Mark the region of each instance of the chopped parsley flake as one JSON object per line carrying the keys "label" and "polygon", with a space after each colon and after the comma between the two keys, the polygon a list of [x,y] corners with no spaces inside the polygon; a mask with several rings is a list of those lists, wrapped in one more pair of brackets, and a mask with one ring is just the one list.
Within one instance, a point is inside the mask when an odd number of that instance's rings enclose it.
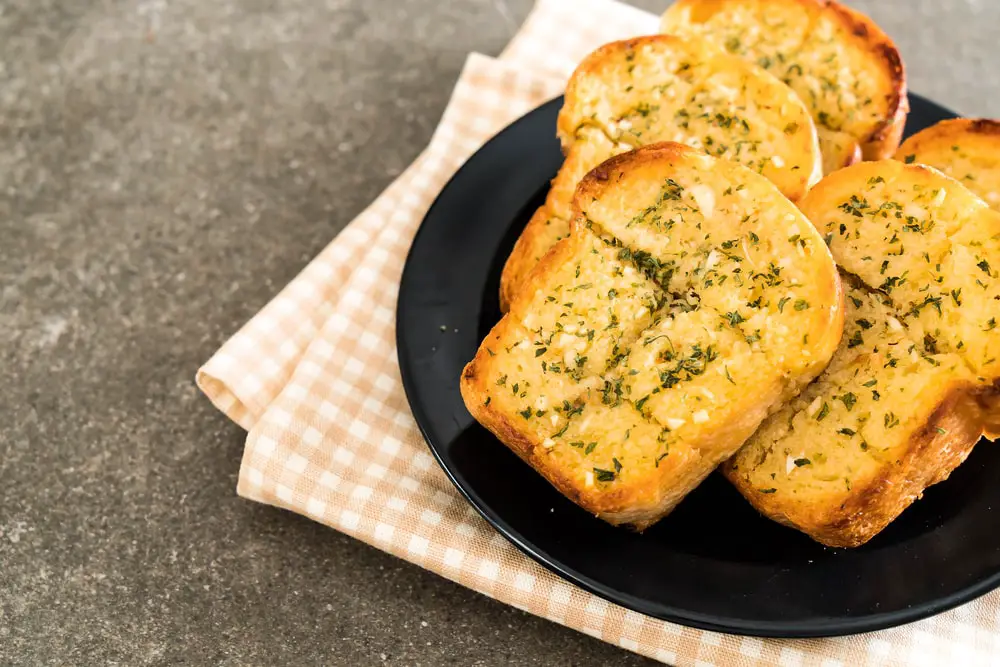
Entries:
{"label": "chopped parsley flake", "polygon": [[615,472],[594,467],[593,471],[598,482],[610,482],[615,480],[616,476]]}
{"label": "chopped parsley flake", "polygon": [[856,403],[857,399],[853,392],[846,392],[846,393],[838,397],[844,404],[847,410],[851,411]]}
{"label": "chopped parsley flake", "polygon": [[739,324],[745,321],[745,320],[741,314],[735,311],[731,312],[728,312],[724,317],[732,328]]}

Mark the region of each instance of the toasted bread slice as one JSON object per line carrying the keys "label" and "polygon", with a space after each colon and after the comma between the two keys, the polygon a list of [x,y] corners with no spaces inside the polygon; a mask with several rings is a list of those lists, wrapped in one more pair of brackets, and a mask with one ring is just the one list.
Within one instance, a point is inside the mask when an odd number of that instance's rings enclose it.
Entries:
{"label": "toasted bread slice", "polygon": [[857,155],[852,143],[858,143],[863,159],[876,160],[891,157],[898,147],[908,110],[904,64],[893,42],[870,18],[831,0],[679,0],[663,14],[661,28],[665,33],[703,36],[732,53],[753,61],[787,83],[808,104],[818,127],[831,131],[819,134],[827,173],[847,165]]}
{"label": "toasted bread slice", "polygon": [[799,529],[826,545],[853,547],[867,542],[921,495],[926,487],[942,480],[963,461],[983,433],[996,436],[1000,390],[1000,273],[1000,215],[955,181],[930,168],[889,160],[852,166],[825,178],[801,203],[802,210],[826,237],[840,267],[856,277],[847,291],[847,315],[843,340],[828,369],[795,400],[773,415],[722,470],[763,514]]}
{"label": "toasted bread slice", "polygon": [[610,158],[583,178],[574,198],[572,232],[545,255],[462,374],[460,391],[471,414],[575,503],[607,521],[643,529],[661,518],[722,461],[730,456],[770,412],[822,370],[839,341],[843,314],[840,282],[830,254],[814,227],[767,179],[729,160],[718,160],[680,144],[664,142]]}
{"label": "toasted bread slice", "polygon": [[568,233],[571,195],[577,183],[590,170],[609,157],[639,146],[662,141],[675,141],[699,148],[712,155],[730,158],[766,176],[789,198],[796,201],[821,177],[822,167],[815,129],[807,109],[788,87],[757,67],[738,58],[721,53],[702,40],[658,35],[605,44],[583,60],[570,79],[557,127],[567,155],[543,207],[528,224],[505,267],[501,281],[501,308],[505,308],[543,252]]}
{"label": "toasted bread slice", "polygon": [[988,119],[963,119],[944,120],[912,136],[902,143],[895,158],[910,163],[914,162],[934,167],[957,180],[983,199],[995,210],[1000,211],[1000,121]]}
{"label": "toasted bread slice", "polygon": [[698,148],[712,156],[729,158],[767,177],[788,198],[797,202],[821,177],[821,159],[815,133],[807,108],[792,90],[760,68],[717,50],[705,39],[655,35],[605,44],[582,61],[568,82],[564,104],[559,113],[557,131],[567,149],[580,139],[582,129],[597,127],[611,140],[625,149],[671,140]]}

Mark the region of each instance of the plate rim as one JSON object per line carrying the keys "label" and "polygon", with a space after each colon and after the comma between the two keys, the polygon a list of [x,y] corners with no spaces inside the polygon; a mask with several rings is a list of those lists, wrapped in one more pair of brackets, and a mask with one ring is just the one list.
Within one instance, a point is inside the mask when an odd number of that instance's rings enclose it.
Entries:
{"label": "plate rim", "polygon": [[[971,601],[1000,587],[1000,569],[975,583],[919,605],[889,612],[881,612],[853,618],[843,617],[806,622],[772,621],[756,621],[693,612],[663,603],[657,603],[661,610],[653,610],[640,598],[615,590],[544,555],[530,542],[521,538],[512,526],[478,497],[476,493],[461,483],[426,428],[428,421],[420,404],[412,399],[417,392],[413,374],[415,370],[402,361],[406,334],[400,315],[403,308],[403,286],[413,266],[411,261],[428,219],[435,214],[447,192],[462,178],[469,164],[494,144],[502,141],[533,116],[554,105],[561,105],[561,94],[529,110],[497,132],[464,161],[441,189],[423,217],[407,252],[401,276],[395,311],[395,337],[398,367],[407,402],[419,430],[431,453],[451,483],[481,517],[525,555],[562,579],[612,603],[656,619],[698,629],[728,634],[768,638],[819,638],[838,637],[882,630],[929,618]],[[959,118],[960,114],[924,96],[909,91],[908,96],[911,101],[915,99],[941,115]]]}

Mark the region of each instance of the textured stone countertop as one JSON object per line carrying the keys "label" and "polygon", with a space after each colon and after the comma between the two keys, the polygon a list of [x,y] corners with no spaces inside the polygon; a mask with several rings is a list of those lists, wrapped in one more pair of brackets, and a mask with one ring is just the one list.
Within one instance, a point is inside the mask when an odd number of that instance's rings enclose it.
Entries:
{"label": "textured stone countertop", "polygon": [[[192,384],[196,368],[396,176],[428,141],[468,51],[497,54],[529,9],[530,0],[130,0],[11,0],[0,7],[0,664],[161,664],[638,665],[647,661],[573,631],[509,608],[301,517],[238,499],[234,485],[245,434],[210,406]],[[909,67],[911,88],[967,114],[1000,115],[1000,3],[995,0],[856,0],[899,42]],[[658,11],[666,0],[640,3]]]}

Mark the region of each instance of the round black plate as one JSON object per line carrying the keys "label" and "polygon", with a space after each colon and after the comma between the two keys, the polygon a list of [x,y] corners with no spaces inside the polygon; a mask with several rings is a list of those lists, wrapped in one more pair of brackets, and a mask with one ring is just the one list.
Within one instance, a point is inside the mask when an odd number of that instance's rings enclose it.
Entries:
{"label": "round black plate", "polygon": [[[492,139],[459,170],[433,204],[416,236],[403,273],[397,311],[397,342],[402,379],[414,416],[438,461],[464,496],[494,526],[524,552],[568,580],[604,598],[650,616],[706,629],[750,635],[789,637],[831,636],[879,629],[922,618],[965,602],[1000,585],[1000,535],[991,506],[1000,504],[1000,449],[982,443],[947,482],[936,485],[872,542],[856,550],[830,549],[760,516],[720,475],[712,475],[668,517],[641,535],[607,525],[572,504],[471,418],[459,394],[459,374],[499,316],[497,292],[501,268],[524,224],[543,198],[562,158],[555,134],[556,115],[562,100],[556,99],[527,114]],[[955,114],[914,94],[906,132],[912,133]]]}

